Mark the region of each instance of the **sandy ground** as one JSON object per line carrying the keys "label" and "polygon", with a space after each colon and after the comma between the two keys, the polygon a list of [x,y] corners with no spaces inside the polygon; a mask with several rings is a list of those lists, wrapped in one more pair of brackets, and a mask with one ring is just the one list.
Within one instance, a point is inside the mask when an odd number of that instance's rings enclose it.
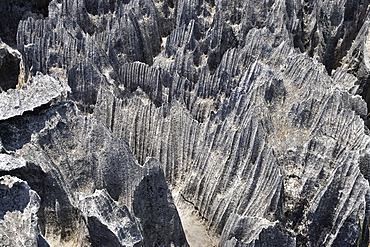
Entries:
{"label": "sandy ground", "polygon": [[191,247],[217,247],[216,241],[208,233],[205,224],[207,223],[199,215],[197,211],[195,210],[193,205],[187,202],[182,199],[180,193],[175,193],[177,194],[173,194],[174,199],[185,233],[188,242]]}

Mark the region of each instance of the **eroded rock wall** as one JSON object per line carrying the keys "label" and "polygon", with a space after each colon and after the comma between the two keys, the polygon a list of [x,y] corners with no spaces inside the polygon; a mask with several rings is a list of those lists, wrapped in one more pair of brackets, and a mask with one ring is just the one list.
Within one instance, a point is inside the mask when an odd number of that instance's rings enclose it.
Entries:
{"label": "eroded rock wall", "polygon": [[[277,1],[125,0],[52,0],[48,6],[47,18],[30,17],[19,22],[17,36],[17,46],[30,79],[20,89],[11,89],[0,94],[0,102],[5,110],[0,125],[0,135],[3,153],[24,160],[22,164],[1,172],[3,176],[12,175],[26,181],[41,198],[40,208],[37,213],[40,232],[50,245],[101,246],[107,243],[113,246],[205,246],[367,246],[369,239],[369,131],[366,125],[368,95],[367,73],[368,1]],[[192,228],[195,224],[205,239],[196,238]],[[12,104],[9,95],[16,101],[22,100],[22,109]],[[33,91],[32,97],[21,96]]]}

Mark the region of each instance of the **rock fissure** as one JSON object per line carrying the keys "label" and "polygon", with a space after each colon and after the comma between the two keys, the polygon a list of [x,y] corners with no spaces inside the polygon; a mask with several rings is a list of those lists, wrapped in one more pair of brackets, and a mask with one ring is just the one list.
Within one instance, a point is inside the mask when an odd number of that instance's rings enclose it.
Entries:
{"label": "rock fissure", "polygon": [[194,210],[198,212],[199,217],[203,220],[208,221],[208,219],[203,216],[202,215],[200,212],[198,207],[193,203],[185,198],[185,196],[181,193],[179,193],[182,199],[187,203],[191,204],[194,208]]}

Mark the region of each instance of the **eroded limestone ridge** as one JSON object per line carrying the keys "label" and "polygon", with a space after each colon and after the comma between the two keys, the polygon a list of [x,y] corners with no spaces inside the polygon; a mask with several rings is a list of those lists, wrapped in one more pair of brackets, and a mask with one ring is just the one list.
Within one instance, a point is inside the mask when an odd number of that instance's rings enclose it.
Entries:
{"label": "eroded limestone ridge", "polygon": [[54,99],[68,93],[70,90],[69,86],[64,82],[53,77],[47,75],[43,75],[39,73],[33,77],[25,84],[21,88],[15,89],[9,89],[8,91],[0,93],[0,120],[5,120],[17,116],[21,116],[24,112],[33,110],[36,108],[46,104],[50,102]]}
{"label": "eroded limestone ridge", "polygon": [[[369,1],[332,0],[317,1],[293,0],[260,1],[196,0],[54,0],[50,1],[7,1],[0,9],[12,10],[17,28],[16,38],[5,36],[0,47],[0,136],[1,141],[0,182],[4,188],[1,197],[0,224],[4,225],[4,240],[15,246],[26,241],[35,246],[317,246],[367,246],[369,242],[369,195],[370,133],[367,124],[369,98]],[[20,235],[16,220],[22,219],[29,232]],[[6,180],[26,185],[14,192]]]}

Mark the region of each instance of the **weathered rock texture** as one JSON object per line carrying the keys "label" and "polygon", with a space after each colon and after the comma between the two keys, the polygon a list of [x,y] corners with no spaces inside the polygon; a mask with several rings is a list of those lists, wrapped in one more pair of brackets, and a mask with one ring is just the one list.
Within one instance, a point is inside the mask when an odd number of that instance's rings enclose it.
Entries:
{"label": "weathered rock texture", "polygon": [[31,190],[26,182],[14,177],[7,175],[0,177],[0,193],[1,197],[0,202],[0,238],[2,246],[43,246],[44,241],[40,235],[38,224],[37,214],[40,203],[40,198],[35,191]]}
{"label": "weathered rock texture", "polygon": [[98,246],[121,246],[119,245],[128,246],[133,246],[139,243],[143,239],[139,230],[127,208],[124,205],[122,208],[117,205],[107,192],[106,190],[97,190],[93,195],[79,194],[79,208],[87,219],[92,244]]}
{"label": "weathered rock texture", "polygon": [[12,48],[4,43],[0,39],[0,82],[1,80],[0,87],[0,91],[6,91],[11,88],[15,89],[16,88],[20,88],[29,78],[29,72],[27,69],[25,61],[22,58],[22,54],[17,50]]}
{"label": "weathered rock texture", "polygon": [[[143,166],[138,165],[124,140],[114,137],[109,130],[92,116],[84,116],[72,102],[65,102],[57,105],[36,115],[32,111],[22,117],[23,122],[13,118],[8,122],[0,124],[3,133],[8,133],[11,137],[20,135],[24,138],[7,138],[7,142],[3,142],[4,149],[13,151],[16,155],[20,155],[27,161],[27,165],[9,172],[14,176],[27,179],[29,184],[43,199],[40,206],[39,217],[41,232],[51,246],[83,246],[87,245],[100,246],[105,238],[113,237],[107,242],[115,246],[125,246],[121,243],[139,243],[141,239],[139,235],[150,236],[142,241],[144,246],[153,245],[167,245],[186,246],[186,241],[178,215],[161,169],[157,161],[151,159]],[[131,233],[135,238],[130,235],[123,235],[120,230],[106,230],[107,235],[103,236],[101,231],[94,229],[114,224],[121,225],[124,215],[123,210],[110,210],[108,208],[127,207],[126,213],[128,218],[132,218],[133,230],[137,220],[140,225],[141,232]],[[94,191],[106,189],[110,197],[90,201],[86,199],[90,193],[93,198]],[[93,209],[99,202],[107,205],[100,216],[88,211],[88,208]],[[81,198],[80,193],[85,193],[85,201]],[[135,220],[128,213],[135,212]]]}
{"label": "weathered rock texture", "polygon": [[[1,175],[17,177],[25,181],[41,197],[40,208],[37,212],[40,232],[50,246],[213,246],[367,246],[369,242],[370,190],[369,184],[370,144],[369,130],[365,125],[369,102],[369,1],[314,1],[296,0],[292,1],[162,0],[51,0],[46,13],[19,18],[16,46],[22,58],[2,60],[4,68],[22,65],[27,76],[24,85],[18,89],[10,89],[0,95],[1,109],[0,133],[2,153],[7,154],[1,164]],[[43,12],[46,0],[25,6],[33,13]],[[8,168],[9,155],[23,161]],[[8,6],[22,6],[22,1],[9,1]],[[192,230],[191,222],[199,228],[200,233]],[[209,239],[198,240],[196,233]],[[11,46],[11,39],[2,39]]]}
{"label": "weathered rock texture", "polygon": [[34,109],[50,102],[54,99],[62,95],[63,93],[66,94],[70,89],[66,83],[49,76],[40,74],[37,74],[35,77],[31,78],[29,82],[20,89],[11,89],[6,92],[0,93],[0,120],[3,120],[22,115],[25,111],[31,111]]}

